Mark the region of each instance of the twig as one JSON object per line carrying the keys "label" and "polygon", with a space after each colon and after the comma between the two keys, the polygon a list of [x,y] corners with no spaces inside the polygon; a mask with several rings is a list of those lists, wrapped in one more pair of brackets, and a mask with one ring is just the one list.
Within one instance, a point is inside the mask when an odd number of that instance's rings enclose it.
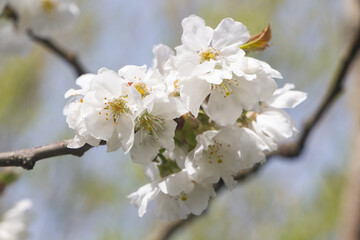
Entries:
{"label": "twig", "polygon": [[[34,148],[19,150],[8,152],[0,153],[0,166],[19,166],[29,170],[32,169],[37,161],[48,158],[65,155],[72,155],[80,157],[93,146],[86,144],[82,147],[77,149],[71,149],[66,147],[70,143],[71,139],[68,140],[65,140],[61,142],[55,143]],[[101,144],[105,144],[105,142],[101,142]]]}
{"label": "twig", "polygon": [[[351,65],[354,61],[360,47],[360,26],[353,40],[353,41],[341,60],[334,77],[333,82],[321,104],[315,113],[306,122],[303,130],[298,140],[294,142],[280,146],[278,150],[268,155],[268,162],[272,156],[280,156],[287,160],[293,160],[301,154],[304,148],[308,138],[315,126],[320,120],[338,96],[342,93],[343,83]],[[193,221],[202,216],[203,215],[198,216],[190,215],[189,218],[171,223],[167,223],[159,227],[155,232],[157,233],[156,238],[150,238],[153,240],[165,240],[170,238],[178,229],[187,224],[188,221]],[[240,172],[235,178],[240,184],[250,177],[255,175],[266,164],[257,164],[253,168]],[[225,186],[222,182],[219,182],[216,187],[217,192]]]}
{"label": "twig", "polygon": [[86,73],[85,69],[84,68],[78,59],[76,55],[76,54],[61,47],[48,38],[42,37],[39,36],[35,34],[30,30],[28,30],[27,33],[28,35],[33,41],[38,43],[57,55],[71,66],[72,66],[78,76],[79,76]]}
{"label": "twig", "polygon": [[355,36],[354,37],[353,41],[341,60],[338,68],[334,76],[332,83],[332,85],[327,93],[320,106],[313,116],[306,121],[305,125],[299,140],[293,143],[289,144],[282,145],[274,154],[275,155],[291,158],[299,156],[302,151],[304,147],[308,137],[312,130],[322,117],[331,105],[342,92],[343,88],[343,84],[346,75],[359,50],[360,46],[360,28],[358,28]]}
{"label": "twig", "polygon": [[[76,72],[77,75],[79,76],[86,73],[87,72],[82,65],[76,56],[76,54],[72,52],[61,47],[50,39],[36,35],[31,29],[28,29],[27,32],[28,37],[34,41],[34,42],[38,43],[57,55],[71,66],[73,67]],[[6,17],[14,22],[15,25],[19,24],[18,23],[19,18],[18,14],[15,10],[11,5],[12,4],[7,4],[5,7],[4,12],[6,12]]]}
{"label": "twig", "polygon": [[187,225],[193,220],[198,216],[196,216],[191,214],[184,220],[179,220],[171,222],[164,222],[161,228],[154,229],[156,230],[147,238],[145,239],[150,240],[167,239],[177,230],[185,225]]}

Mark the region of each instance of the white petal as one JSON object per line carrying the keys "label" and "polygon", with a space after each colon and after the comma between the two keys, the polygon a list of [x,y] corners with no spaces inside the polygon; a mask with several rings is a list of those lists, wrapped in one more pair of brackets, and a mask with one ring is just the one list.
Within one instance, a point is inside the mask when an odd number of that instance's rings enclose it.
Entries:
{"label": "white petal", "polygon": [[146,71],[147,67],[146,65],[140,66],[130,65],[126,65],[128,66],[125,66],[118,71],[118,74],[122,77],[128,80],[128,81],[132,81],[141,79],[145,79]]}
{"label": "white petal", "polygon": [[100,69],[98,75],[91,81],[90,86],[90,90],[95,91],[95,95],[98,100],[98,101],[103,102],[105,96],[109,99],[113,97],[114,97],[118,98],[119,96],[124,94],[123,91],[123,87],[124,83],[123,81],[117,73],[111,70],[104,69]]}
{"label": "white petal", "polygon": [[251,126],[251,128],[257,135],[267,146],[269,149],[269,151],[274,151],[277,149],[278,145],[274,139],[266,135],[262,130],[262,126],[257,123],[256,121],[252,121]]}
{"label": "white petal", "polygon": [[139,208],[138,213],[141,218],[146,212],[147,207],[148,203],[158,195],[160,190],[159,189],[156,182],[153,183],[144,185],[135,192],[127,196],[130,200],[131,204],[132,204]]}
{"label": "white petal", "polygon": [[241,132],[241,136],[238,140],[238,144],[241,152],[241,163],[242,169],[247,169],[253,167],[254,164],[265,161],[265,156],[264,151],[266,151],[270,150],[266,144],[256,133],[251,130],[247,128],[242,128],[238,130],[242,131]]}
{"label": "white petal", "polygon": [[175,121],[173,120],[166,120],[162,125],[163,129],[161,131],[157,131],[158,139],[154,139],[157,141],[161,144],[162,147],[169,151],[173,151],[175,147],[175,144],[173,139],[175,135],[175,130],[177,125]]}
{"label": "white petal", "polygon": [[261,72],[263,72],[266,76],[274,78],[278,78],[281,79],[282,77],[280,73],[276,70],[272,68],[271,67],[270,65],[263,61],[258,60],[250,57],[244,57],[243,60],[243,71],[248,74],[255,74]]}
{"label": "white petal", "polygon": [[202,49],[206,49],[209,45],[211,41],[213,34],[213,29],[205,25],[205,21],[201,18],[197,16],[193,15],[190,16],[182,20],[183,33],[181,39],[182,43],[191,50],[198,51]]}
{"label": "white petal", "polygon": [[122,146],[120,137],[118,133],[116,132],[118,131],[114,131],[113,134],[109,140],[107,140],[107,152],[112,152],[117,150],[121,148]]}
{"label": "white petal", "polygon": [[295,85],[291,84],[284,84],[286,85],[282,88],[275,91],[273,97],[266,101],[266,104],[272,107],[279,108],[293,108],[295,107],[302,102],[307,98],[307,94],[304,92],[298,91],[294,91],[290,90],[293,89]]}
{"label": "white petal", "polygon": [[67,98],[72,97],[70,96],[75,96],[79,94],[79,91],[71,88],[70,90],[69,88],[69,90],[65,92],[64,97]]}
{"label": "white petal", "polygon": [[217,62],[211,59],[210,61],[206,61],[200,64],[197,64],[193,70],[192,75],[192,76],[196,76],[205,74],[213,71],[215,67],[216,63]]}
{"label": "white petal", "polygon": [[108,140],[112,137],[114,129],[114,123],[112,119],[106,120],[106,118],[102,115],[104,114],[99,115],[98,111],[94,111],[85,117],[84,120],[85,125],[89,132],[96,138],[102,139],[104,140]]}
{"label": "white petal", "polygon": [[271,108],[266,108],[262,113],[257,115],[256,121],[264,133],[275,140],[277,142],[281,142],[296,135],[298,132],[295,126],[293,121],[287,113],[279,109]]}
{"label": "white petal", "polygon": [[181,97],[185,103],[188,110],[196,117],[197,117],[199,109],[201,104],[208,95],[210,94],[211,90],[211,85],[206,81],[196,78],[194,78],[184,82],[180,92]]}
{"label": "white petal", "polygon": [[153,181],[159,176],[159,172],[158,165],[156,163],[152,162],[150,164],[146,165],[143,166],[143,170],[144,174],[148,177],[149,180]]}
{"label": "white petal", "polygon": [[192,77],[193,71],[195,67],[199,64],[200,64],[200,57],[197,52],[194,51],[182,45],[175,48],[177,54],[174,61],[175,61],[175,66],[179,72],[180,76],[187,78]]}
{"label": "white petal", "polygon": [[169,221],[173,221],[177,219],[185,219],[190,212],[190,211],[183,201],[175,199],[175,198],[160,192],[157,198],[156,207],[155,212],[156,210],[156,215],[162,219],[168,220]]}
{"label": "white petal", "polygon": [[219,84],[225,79],[231,78],[232,77],[232,73],[230,69],[226,68],[222,68],[218,69],[214,68],[216,69],[212,69],[212,71],[208,73],[199,76],[199,78],[200,78],[207,81],[208,82],[214,84]]}
{"label": "white petal", "polygon": [[28,229],[31,221],[33,217],[33,213],[32,208],[33,204],[30,199],[24,199],[18,202],[17,202],[15,206],[9,210],[4,214],[0,223],[0,239],[7,240],[23,240],[29,238]]}
{"label": "white petal", "polygon": [[161,147],[161,145],[156,141],[155,140],[153,136],[145,134],[142,133],[142,130],[140,130],[135,134],[134,143],[130,151],[131,159],[136,163],[144,165],[148,165],[157,155]]}
{"label": "white petal", "polygon": [[192,192],[193,193],[188,194],[185,203],[192,213],[196,215],[199,215],[207,208],[210,196],[214,194],[212,187],[207,188],[203,187],[198,184],[196,184]]}
{"label": "white petal", "polygon": [[172,174],[167,177],[162,181],[159,183],[159,187],[162,192],[166,194],[168,194],[172,196],[176,196],[189,187],[190,184],[194,185],[193,184],[189,178],[186,169],[182,171],[174,174]]}
{"label": "white petal", "polygon": [[219,124],[223,126],[228,125],[232,125],[240,116],[243,110],[243,107],[237,98],[234,94],[224,97],[224,93],[219,93],[221,92],[217,90],[212,92],[209,99],[208,104],[204,105],[204,109],[210,118]]}
{"label": "white petal", "polygon": [[196,135],[197,144],[194,150],[194,158],[197,159],[201,158],[202,156],[202,152],[205,150],[207,150],[209,145],[213,145],[214,143],[213,139],[218,133],[218,131],[214,130],[209,130],[205,132],[197,136]]}
{"label": "white petal", "polygon": [[120,116],[117,123],[116,128],[121,140],[121,144],[125,154],[127,154],[130,150],[133,145],[134,139],[134,129],[135,125],[133,120],[131,119],[129,115],[126,115],[124,114]]}
{"label": "white petal", "polygon": [[77,78],[76,80],[76,84],[82,88],[89,88],[90,84],[90,82],[94,79],[96,75],[95,74],[87,73],[89,74],[84,74]]}
{"label": "white petal", "polygon": [[276,82],[273,78],[267,77],[260,77],[255,79],[252,81],[255,85],[256,83],[256,90],[258,94],[259,98],[259,101],[266,101],[270,98],[272,97],[274,92],[277,88],[278,87]]}
{"label": "white petal", "polygon": [[166,101],[156,101],[153,108],[151,112],[151,114],[159,117],[163,119],[174,119],[179,117],[187,112],[187,111],[184,104],[179,98],[175,97],[171,97]]}
{"label": "white petal", "polygon": [[212,46],[216,49],[219,50],[225,48],[231,48],[231,47],[235,48],[245,43],[249,40],[250,36],[250,35],[247,29],[242,23],[234,21],[234,20],[230,18],[225,18],[227,19],[223,19],[216,29],[214,30],[214,34],[212,42]]}
{"label": "white petal", "polygon": [[159,70],[161,74],[163,74],[165,73],[164,66],[165,68],[165,63],[169,60],[170,56],[174,56],[174,51],[170,48],[168,46],[161,44],[159,44],[154,46],[152,52],[153,50],[154,58],[152,64],[153,68],[155,68]]}

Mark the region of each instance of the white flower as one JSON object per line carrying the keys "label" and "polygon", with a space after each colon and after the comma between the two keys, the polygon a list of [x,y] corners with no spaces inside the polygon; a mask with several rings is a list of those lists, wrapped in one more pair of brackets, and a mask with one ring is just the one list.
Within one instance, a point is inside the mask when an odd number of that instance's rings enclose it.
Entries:
{"label": "white flower", "polygon": [[146,212],[147,210],[148,203],[155,198],[156,198],[160,191],[160,189],[158,186],[158,182],[154,182],[145,185],[141,187],[135,192],[127,196],[130,200],[130,203],[134,205],[138,208],[138,213],[141,218]]}
{"label": "white flower", "polygon": [[260,107],[261,108],[259,112],[255,113],[256,119],[255,121],[252,121],[252,127],[256,132],[269,146],[271,151],[276,150],[278,144],[296,135],[298,132],[293,121],[289,115],[284,111],[278,108],[293,108],[295,107],[306,99],[306,93],[299,91],[293,91],[294,85],[292,84],[285,84],[284,87],[275,91],[272,97],[262,103]]}
{"label": "white flower", "polygon": [[146,71],[147,68],[146,65],[140,66],[129,65],[120,69],[118,72],[121,77],[124,78],[127,83],[129,88],[141,95],[141,101],[143,106],[147,108],[151,111],[155,100],[155,98],[167,98],[166,89],[166,85],[162,79],[161,75],[157,70],[153,69]]}
{"label": "white flower", "polygon": [[170,58],[174,56],[174,51],[169,47],[163,44],[158,44],[153,47],[153,50],[154,58],[152,62],[152,67],[159,70],[160,74],[164,75],[168,73],[171,69],[171,63],[167,62],[171,59]]}
{"label": "white flower", "polygon": [[87,73],[80,76],[76,79],[76,84],[82,88],[77,90],[73,89],[69,89],[65,94],[65,98],[67,98],[71,96],[75,96],[80,95],[84,96],[85,94],[89,92],[90,84],[92,80],[96,77],[96,74]]}
{"label": "white flower", "polygon": [[273,69],[267,64],[261,61],[251,58],[245,57],[243,51],[238,47],[248,41],[249,35],[244,25],[231,19],[224,19],[215,30],[205,26],[205,22],[200,18],[196,16],[191,16],[184,19],[182,24],[184,29],[182,39],[183,45],[176,48],[178,54],[174,59],[176,68],[179,72],[181,78],[179,83],[180,87],[180,95],[189,110],[196,118],[200,107],[206,97],[210,95],[209,102],[205,107],[208,115],[215,121],[222,126],[234,124],[241,114],[243,110],[252,110],[265,96],[271,96],[273,92],[277,87],[276,82],[271,78],[281,78],[280,73]]}
{"label": "white flower", "polygon": [[196,181],[201,183],[212,184],[217,183],[222,178],[228,188],[232,188],[235,183],[232,176],[236,175],[240,170],[250,168],[256,163],[264,161],[265,157],[263,152],[268,149],[266,145],[255,133],[248,129],[243,128],[239,128],[236,126],[230,126],[222,128],[218,131],[213,130],[204,132],[203,134],[197,136],[197,145],[193,152],[189,154],[185,164],[192,178]]}
{"label": "white flower", "polygon": [[98,146],[101,140],[92,136],[87,129],[84,122],[83,101],[84,95],[89,92],[90,82],[97,76],[94,74],[85,74],[76,79],[76,84],[82,88],[77,90],[73,89],[69,89],[65,94],[65,98],[72,97],[68,103],[64,107],[63,113],[66,117],[66,121],[70,128],[74,129],[76,131],[76,135],[73,140],[68,146],[70,148],[78,148],[82,147],[86,143],[87,143],[93,146]]}
{"label": "white flower", "polygon": [[130,152],[132,160],[136,163],[140,163],[147,166],[157,155],[160,149],[164,148],[169,151],[173,151],[175,147],[175,144],[173,139],[175,135],[175,130],[177,125],[174,119],[185,113],[186,111],[179,99],[172,97],[168,99],[155,97],[154,103],[151,109],[149,108],[145,108],[135,121],[135,130],[136,132],[133,146]]}
{"label": "white flower", "polygon": [[231,188],[233,184],[233,176],[242,168],[241,163],[241,155],[238,143],[239,137],[238,131],[231,131],[235,129],[224,128],[218,131],[214,130],[207,131],[196,137],[197,144],[193,152],[189,154],[185,164],[191,175],[196,181],[204,183],[209,183],[213,184],[218,182],[222,178],[227,186]]}
{"label": "white flower", "polygon": [[32,203],[30,199],[24,199],[18,202],[17,202],[15,206],[4,214],[0,223],[0,239],[5,240],[24,240],[28,238],[28,226],[32,217],[32,211],[31,213]]}
{"label": "white flower", "polygon": [[264,105],[276,108],[293,108],[304,101],[307,97],[307,94],[304,92],[291,90],[295,88],[294,84],[288,84],[288,83],[283,86],[283,88],[278,89],[274,92],[273,96],[268,99],[264,102]]}
{"label": "white flower", "polygon": [[175,56],[173,50],[171,49],[167,46],[162,44],[158,44],[153,47],[153,50],[154,58],[152,62],[153,68],[158,70],[163,77],[165,84],[166,82],[167,90],[167,94],[173,96],[178,96],[180,91],[179,80],[180,79],[179,74],[175,67],[174,58]]}
{"label": "white flower", "polygon": [[175,134],[176,122],[173,120],[186,112],[179,99],[172,97],[168,97],[166,90],[166,85],[159,71],[155,69],[146,70],[146,66],[134,66],[130,65],[124,67],[119,70],[119,75],[123,77],[128,83],[128,87],[141,96],[140,107],[137,111],[137,117],[135,120],[135,135],[134,144],[130,152],[132,160],[136,163],[140,163],[147,166],[156,156],[161,148],[165,148],[169,151],[173,150],[175,146],[173,138]]}
{"label": "white flower", "polygon": [[208,103],[204,105],[204,110],[212,120],[223,126],[234,124],[241,115],[243,110],[250,111],[257,107],[259,102],[263,101],[272,96],[277,87],[276,81],[272,78],[281,78],[280,73],[273,69],[266,63],[252,58],[244,57],[241,62],[241,67],[239,64],[239,68],[244,73],[243,76],[236,76],[234,73],[232,78],[224,80],[220,85],[212,85],[211,92]]}
{"label": "white flower", "polygon": [[[179,145],[175,145],[175,147],[173,151],[165,151],[162,153],[166,160],[165,161],[171,162],[170,167],[168,164],[165,169],[169,172],[175,172],[179,169],[184,169],[185,167],[185,162],[188,150],[187,152],[185,145],[182,147],[177,146]],[[151,181],[155,181],[160,175],[159,166],[160,168],[163,163],[163,159],[162,159],[158,157],[157,160],[159,161],[153,161],[147,165],[144,165],[143,168],[144,173]]]}
{"label": "white flower", "polygon": [[63,30],[70,26],[74,21],[79,13],[79,9],[75,4],[60,0],[11,0],[11,5],[19,16],[19,25],[21,29],[28,29],[32,30],[35,34],[42,35],[48,35],[58,30]]}
{"label": "white flower", "polygon": [[233,65],[245,55],[244,51],[238,47],[247,42],[250,36],[245,26],[241,23],[237,22],[230,18],[223,19],[215,30],[205,25],[204,20],[197,16],[193,15],[186,18],[182,21],[183,33],[181,40],[182,40],[182,46],[176,47],[177,55],[175,59],[175,64],[179,71],[181,76],[185,78],[197,77],[210,83],[219,84],[225,79],[232,78]]}
{"label": "white flower", "polygon": [[137,191],[129,195],[132,204],[139,208],[138,213],[141,218],[146,212],[148,204],[151,200],[156,200],[156,214],[161,218],[172,221],[181,218],[181,219],[186,218],[188,214],[192,213],[199,216],[207,207],[208,205],[209,198],[215,196],[215,193],[211,185],[206,186],[198,184],[191,179],[185,169],[177,173],[170,175],[167,177],[146,185],[142,187]]}
{"label": "white flower", "polygon": [[180,96],[184,103],[187,109],[196,117],[198,116],[198,113],[201,105],[207,96],[211,93],[212,85],[206,81],[200,79],[195,77],[192,78],[180,81]]}
{"label": "white flower", "polygon": [[27,54],[30,50],[30,48],[32,44],[30,40],[24,32],[20,31],[19,31],[11,20],[1,19],[0,20],[0,56],[2,55],[13,54],[21,54],[19,55]]}
{"label": "white flower", "polygon": [[126,154],[129,151],[133,143],[134,133],[134,118],[136,117],[134,114],[138,107],[137,102],[140,97],[140,93],[133,93],[126,85],[128,84],[115,72],[104,68],[99,70],[99,71],[95,78],[91,81],[89,91],[83,98],[83,111],[85,127],[94,138],[104,140],[107,142],[107,151],[114,151],[122,147]]}
{"label": "white flower", "polygon": [[188,189],[183,190],[178,194],[173,196],[169,194],[164,194],[164,192],[160,192],[158,198],[157,196],[156,210],[155,210],[158,217],[171,221],[178,219],[184,219],[190,214],[199,215],[207,208],[210,197],[215,197],[215,193],[211,184],[204,188],[204,186],[193,182],[185,182],[189,184]]}
{"label": "white flower", "polygon": [[101,140],[94,137],[93,137],[87,129],[84,122],[84,116],[83,109],[82,98],[77,97],[67,104],[63,112],[65,116],[66,114],[66,121],[70,128],[76,130],[76,134],[74,138],[71,143],[69,143],[67,147],[72,148],[78,148],[82,147],[85,143],[87,143],[93,146],[97,146],[99,145]]}

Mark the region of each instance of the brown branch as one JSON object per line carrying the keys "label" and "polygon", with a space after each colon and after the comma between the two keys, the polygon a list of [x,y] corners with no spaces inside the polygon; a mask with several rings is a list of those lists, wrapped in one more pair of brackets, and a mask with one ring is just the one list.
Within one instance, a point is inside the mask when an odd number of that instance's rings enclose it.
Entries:
{"label": "brown branch", "polygon": [[78,76],[79,76],[86,73],[87,72],[84,68],[83,66],[78,59],[75,53],[71,51],[69,51],[61,47],[51,40],[47,38],[39,36],[35,34],[30,30],[28,30],[27,33],[30,38],[35,42],[43,46],[52,52],[70,65],[75,71]]}
{"label": "brown branch", "polygon": [[[27,29],[27,36],[35,42],[43,46],[49,50],[69,64],[75,70],[77,75],[79,76],[86,73],[87,72],[82,65],[74,52],[65,49],[65,48],[61,47],[50,39],[36,35],[31,29]],[[16,26],[18,23],[19,17],[17,13],[13,7],[12,8],[11,4],[7,4],[4,10],[4,11],[3,15],[7,18],[13,21]]]}
{"label": "brown branch", "polygon": [[[37,161],[48,158],[65,155],[72,155],[80,157],[93,146],[86,144],[82,147],[77,149],[71,149],[66,147],[70,143],[71,139],[65,140],[61,142],[45,145],[39,147],[27,149],[19,150],[8,152],[0,153],[0,166],[19,166],[29,170],[32,169]],[[102,146],[106,142],[101,142]]]}
{"label": "brown branch", "polygon": [[179,220],[171,222],[165,222],[160,228],[156,228],[154,232],[147,238],[145,239],[149,240],[152,240],[167,239],[180,228],[184,227],[184,226],[189,224],[192,220],[196,219],[197,216],[191,214],[184,220]]}
{"label": "brown branch", "polygon": [[[360,27],[359,27],[352,43],[343,56],[338,67],[331,85],[321,104],[314,114],[306,121],[301,134],[297,141],[280,146],[278,150],[267,155],[268,161],[274,156],[280,156],[287,160],[294,159],[299,156],[302,152],[309,136],[316,125],[321,119],[329,108],[334,102],[338,96],[342,93],[343,85],[346,75],[355,59],[360,47]],[[157,238],[150,238],[154,240],[164,240],[168,239],[179,229],[190,221],[194,221],[203,215],[197,216],[191,215],[186,219],[177,221],[170,223],[166,223],[160,227],[155,231]],[[239,172],[235,178],[239,183],[245,182],[248,178],[253,176],[260,171],[265,164],[256,164],[253,168]],[[224,184],[221,180],[215,187],[216,191],[218,192],[224,188]]]}
{"label": "brown branch", "polygon": [[358,28],[356,33],[350,46],[343,56],[343,57],[340,61],[340,65],[335,73],[333,81],[331,86],[317,111],[305,123],[304,128],[300,137],[296,142],[289,144],[283,145],[273,154],[289,158],[298,157],[302,151],[309,136],[315,126],[320,120],[332,104],[336,99],[342,92],[343,88],[343,84],[345,80],[346,75],[355,59],[360,47],[360,28]]}

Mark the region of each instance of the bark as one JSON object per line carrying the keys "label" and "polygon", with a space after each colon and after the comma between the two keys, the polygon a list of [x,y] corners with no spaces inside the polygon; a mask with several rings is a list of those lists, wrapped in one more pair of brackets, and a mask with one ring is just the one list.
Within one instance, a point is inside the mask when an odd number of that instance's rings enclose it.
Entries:
{"label": "bark", "polygon": [[[349,148],[354,150],[350,155],[350,159],[348,165],[348,170],[346,176],[347,176],[342,201],[341,215],[340,232],[340,239],[349,240],[360,240],[360,62],[359,60],[354,63],[354,70],[351,76],[351,84],[350,108],[354,115],[355,123],[353,147]],[[346,27],[347,35],[352,34],[356,28],[360,26],[360,0],[350,0],[345,2],[345,16],[344,16]]]}

